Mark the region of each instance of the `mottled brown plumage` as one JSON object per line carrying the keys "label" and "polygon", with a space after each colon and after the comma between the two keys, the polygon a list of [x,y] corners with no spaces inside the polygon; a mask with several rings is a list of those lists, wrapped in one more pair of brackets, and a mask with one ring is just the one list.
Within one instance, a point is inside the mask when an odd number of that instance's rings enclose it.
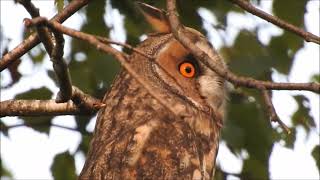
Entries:
{"label": "mottled brown plumage", "polygon": [[[147,5],[141,4],[145,15],[149,23],[162,28],[155,28],[159,33],[149,37],[139,45],[138,49],[151,56],[156,56],[155,60],[163,68],[160,68],[145,57],[137,53],[133,53],[130,57],[132,68],[147,82],[152,86],[154,92],[179,114],[178,118],[154,98],[133,78],[124,70],[120,72],[112,86],[111,90],[106,95],[103,101],[107,106],[99,112],[97,123],[86,162],[79,179],[208,179],[213,176],[218,145],[219,133],[223,118],[225,93],[223,80],[197,60],[168,32],[169,27],[163,12]],[[187,27],[187,34],[195,44],[209,55],[213,57],[214,51],[202,34]],[[179,71],[179,65],[185,61],[194,63],[197,71],[195,77],[189,78],[183,77]],[[224,66],[223,62],[217,62]]]}

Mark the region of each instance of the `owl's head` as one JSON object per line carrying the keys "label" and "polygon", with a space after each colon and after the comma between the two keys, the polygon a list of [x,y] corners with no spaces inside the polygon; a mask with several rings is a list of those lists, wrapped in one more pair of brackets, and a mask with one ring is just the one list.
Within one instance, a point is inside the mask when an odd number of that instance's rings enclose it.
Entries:
{"label": "owl's head", "polygon": [[[156,63],[149,64],[146,69],[142,70],[148,74],[152,74],[150,78],[155,80],[156,84],[167,92],[173,94],[183,100],[182,101],[192,105],[203,111],[208,111],[213,110],[223,116],[224,103],[225,99],[225,85],[224,80],[200,61],[193,56],[180,42],[175,39],[171,33],[171,29],[165,11],[153,7],[143,3],[139,3],[139,6],[148,23],[152,26],[156,33],[150,35],[139,47],[141,49],[148,54],[154,56]],[[215,49],[201,33],[191,28],[185,27],[184,26],[186,35],[197,46],[211,57],[215,57],[216,53]],[[225,64],[221,61],[216,63],[220,64],[224,69]]]}

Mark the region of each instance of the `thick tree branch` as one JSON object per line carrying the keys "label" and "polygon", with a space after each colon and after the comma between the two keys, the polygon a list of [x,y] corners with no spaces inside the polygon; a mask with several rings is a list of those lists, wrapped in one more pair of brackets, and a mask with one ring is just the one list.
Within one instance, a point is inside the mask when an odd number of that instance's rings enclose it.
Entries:
{"label": "thick tree branch", "polygon": [[312,91],[320,94],[320,83],[276,83],[268,81],[262,81],[254,79],[249,77],[245,77],[237,75],[231,72],[226,68],[221,67],[221,65],[215,62],[221,62],[218,53],[215,53],[215,56],[211,59],[207,54],[202,51],[188,39],[185,35],[185,31],[187,31],[181,24],[178,18],[176,9],[175,0],[167,0],[168,15],[173,34],[185,47],[191,51],[193,55],[203,62],[208,67],[219,75],[232,83],[237,86],[241,86],[250,88],[254,88],[258,89],[262,88],[266,89],[285,90],[303,90]]}
{"label": "thick tree branch", "polygon": [[[0,72],[7,68],[9,64],[10,64],[14,61],[19,58],[31,49],[41,42],[36,33],[35,33],[31,35],[20,44],[12,50],[10,51],[5,55],[4,55],[0,61]],[[81,8],[89,3],[90,0],[74,0],[64,8],[63,11],[56,15],[50,20],[53,20],[59,22],[63,22]]]}
{"label": "thick tree branch", "polygon": [[95,113],[99,109],[105,106],[99,99],[94,98],[89,95],[84,93],[76,87],[73,87],[72,96],[72,100],[65,103],[57,103],[53,100],[9,100],[0,102],[0,117],[9,116],[40,116],[47,115],[45,116],[52,115],[90,115]]}
{"label": "thick tree branch", "polygon": [[271,15],[261,10],[254,7],[249,1],[241,0],[229,0],[231,1],[235,4],[236,4],[243,9],[265,20],[286,30],[294,33],[299,36],[303,38],[308,42],[313,42],[319,44],[320,44],[320,37],[317,36],[313,34],[295,26],[277,17]]}
{"label": "thick tree branch", "polygon": [[59,103],[63,103],[68,101],[71,97],[72,93],[72,89],[71,78],[68,67],[63,57],[64,51],[63,53],[64,45],[64,39],[62,34],[54,30],[52,30],[53,34],[54,34],[55,44],[53,48],[52,52],[50,56],[53,63],[53,68],[57,78],[58,83],[60,90],[56,98],[56,102]]}
{"label": "thick tree branch", "polygon": [[[83,112],[71,101],[66,102],[68,103],[57,103],[53,100],[9,100],[1,102],[0,103],[0,117],[9,116],[38,116],[59,115],[71,115],[80,114]],[[89,114],[91,113],[85,112],[82,114]]]}

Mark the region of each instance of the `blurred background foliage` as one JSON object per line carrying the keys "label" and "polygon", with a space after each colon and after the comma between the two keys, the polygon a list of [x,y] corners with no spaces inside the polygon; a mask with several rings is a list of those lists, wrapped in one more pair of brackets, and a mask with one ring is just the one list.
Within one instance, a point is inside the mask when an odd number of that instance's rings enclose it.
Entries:
{"label": "blurred background foliage", "polygon": [[[269,159],[275,142],[284,141],[284,146],[293,149],[296,136],[296,127],[302,127],[308,133],[316,129],[314,119],[310,114],[309,100],[303,95],[293,96],[299,107],[292,116],[292,133],[288,135],[278,127],[272,127],[266,114],[260,94],[255,90],[243,88],[237,88],[230,92],[226,123],[222,132],[222,139],[233,154],[243,160],[242,172],[236,175],[244,179],[269,179]],[[271,80],[272,69],[284,74],[288,75],[292,66],[295,55],[304,45],[303,39],[287,31],[278,36],[273,36],[268,44],[261,43],[257,34],[258,28],[264,28],[258,26],[251,31],[239,28],[240,32],[232,45],[223,44],[219,50],[228,64],[229,68],[235,73],[263,80]],[[72,39],[71,46],[71,53],[65,58],[68,62],[73,84],[83,91],[101,99],[108,89],[120,67],[119,63],[109,55],[101,53],[91,46],[76,39]],[[197,10],[201,7],[211,11],[217,19],[217,24],[212,24],[212,28],[223,27],[218,31],[223,31],[227,26],[227,15],[232,12],[244,13],[244,11],[226,0],[197,1],[191,0],[178,0],[179,16],[184,24],[206,34],[208,32],[203,27],[203,21]],[[132,0],[111,0],[112,7],[118,9],[125,17],[126,43],[136,46],[140,41],[140,35],[153,32],[143,19]],[[106,25],[103,17],[106,12],[105,5],[105,0],[91,2],[88,6],[78,12],[86,17],[80,30],[87,33],[108,37],[111,27]],[[291,0],[290,2],[282,0],[273,0],[272,9],[273,14],[299,27],[304,28],[304,15],[308,0]],[[54,179],[75,179],[74,153],[64,152],[55,156],[51,169]],[[82,140],[76,152],[87,153],[91,134],[85,128],[93,117],[76,116],[77,129],[82,135]],[[26,125],[41,133],[49,133],[52,117],[41,117],[35,118],[21,117]],[[50,99],[53,93],[45,87],[37,89],[32,89],[24,93],[15,95],[15,99]],[[41,46],[37,46],[34,50],[29,52],[28,55],[34,64],[42,63],[46,53]],[[17,69],[19,61],[9,68],[12,81],[11,86],[19,81],[20,75]],[[165,9],[165,1],[142,0],[141,1],[160,8]],[[320,147],[318,144],[311,153],[314,158],[319,170],[320,164],[319,159]],[[216,176],[217,180],[225,179],[229,174],[219,167]],[[8,170],[2,165],[1,176],[12,176]],[[61,10],[65,2],[61,0],[56,0],[57,9]],[[47,70],[48,75],[55,81],[54,72]],[[316,74],[310,81],[319,81],[319,74]],[[258,5],[261,0],[252,0],[251,2]],[[248,153],[246,158],[240,154],[244,151]],[[8,135],[4,127],[3,134]],[[2,127],[6,126],[0,121]],[[31,33],[26,32],[25,36]]]}

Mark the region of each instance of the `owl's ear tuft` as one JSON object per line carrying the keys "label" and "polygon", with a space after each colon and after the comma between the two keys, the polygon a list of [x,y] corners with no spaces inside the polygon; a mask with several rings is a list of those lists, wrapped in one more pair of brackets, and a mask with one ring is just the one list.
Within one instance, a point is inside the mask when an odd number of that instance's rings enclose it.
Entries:
{"label": "owl's ear tuft", "polygon": [[168,19],[166,15],[166,12],[164,11],[149,5],[141,2],[136,2],[137,5],[144,16],[149,24],[151,25],[156,32],[163,33],[170,33],[171,31],[171,30]]}

